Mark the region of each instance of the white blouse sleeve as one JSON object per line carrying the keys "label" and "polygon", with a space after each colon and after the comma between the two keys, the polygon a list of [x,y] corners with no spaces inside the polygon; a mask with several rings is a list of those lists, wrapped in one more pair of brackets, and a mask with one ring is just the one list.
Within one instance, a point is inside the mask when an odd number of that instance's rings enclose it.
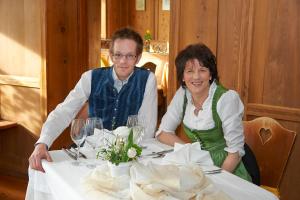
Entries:
{"label": "white blouse sleeve", "polygon": [[142,104],[139,110],[139,117],[141,117],[144,123],[145,130],[145,134],[142,138],[153,138],[154,136],[154,132],[156,128],[157,122],[157,86],[155,74],[151,72],[148,77],[145,90]]}
{"label": "white blouse sleeve", "polygon": [[161,123],[157,132],[156,133],[156,138],[162,131],[167,132],[174,133],[175,135],[175,131],[179,124],[181,123],[182,119],[183,106],[185,90],[181,87],[177,90],[177,91],[167,109],[167,111],[164,115],[161,121]]}
{"label": "white blouse sleeve", "polygon": [[244,156],[244,134],[242,120],[244,109],[243,103],[242,103],[238,94],[238,93],[232,90],[229,90],[221,96],[221,97],[217,104],[217,111],[221,119],[224,136],[227,146],[224,150],[231,153],[239,152],[240,156]]}
{"label": "white blouse sleeve", "polygon": [[58,104],[56,108],[50,113],[45,123],[43,124],[40,137],[37,143],[43,143],[50,147],[54,141],[70,123],[88,99],[90,94],[91,86],[91,70],[82,74],[81,78],[76,85],[72,91],[71,91],[62,103]]}

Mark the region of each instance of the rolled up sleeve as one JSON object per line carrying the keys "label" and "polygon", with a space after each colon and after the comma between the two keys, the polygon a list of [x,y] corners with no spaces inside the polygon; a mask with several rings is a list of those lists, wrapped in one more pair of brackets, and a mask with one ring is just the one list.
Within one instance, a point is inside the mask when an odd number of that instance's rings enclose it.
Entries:
{"label": "rolled up sleeve", "polygon": [[245,154],[244,149],[244,133],[242,121],[243,114],[244,110],[244,106],[240,99],[238,93],[232,90],[230,90],[223,94],[219,101],[217,105],[217,112],[218,112],[222,122],[222,125],[224,136],[226,143],[227,147],[225,149],[226,152],[232,153],[239,152],[239,155],[242,156]]}

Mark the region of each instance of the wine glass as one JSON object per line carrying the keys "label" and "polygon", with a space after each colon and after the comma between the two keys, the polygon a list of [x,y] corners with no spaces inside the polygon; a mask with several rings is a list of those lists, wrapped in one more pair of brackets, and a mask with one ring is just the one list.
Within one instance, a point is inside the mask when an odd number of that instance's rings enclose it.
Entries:
{"label": "wine glass", "polygon": [[[101,133],[102,135],[103,125],[101,118],[95,117],[90,117],[92,118],[87,118],[85,123],[85,127],[87,134],[86,142],[95,150],[96,148],[100,146],[101,142],[101,141],[103,138],[103,136],[98,134]],[[96,129],[98,130],[95,130]],[[101,132],[98,132],[99,131]]]}
{"label": "wine glass", "polygon": [[72,140],[77,146],[77,151],[76,161],[71,164],[76,165],[78,166],[80,164],[79,159],[80,146],[84,141],[87,135],[87,133],[85,129],[85,120],[83,119],[75,119],[72,121],[70,135]]}
{"label": "wine glass", "polygon": [[127,122],[127,126],[128,128],[132,128],[133,132],[133,139],[135,143],[139,144],[141,141],[144,134],[144,121],[142,116],[136,115],[129,115],[128,118]]}

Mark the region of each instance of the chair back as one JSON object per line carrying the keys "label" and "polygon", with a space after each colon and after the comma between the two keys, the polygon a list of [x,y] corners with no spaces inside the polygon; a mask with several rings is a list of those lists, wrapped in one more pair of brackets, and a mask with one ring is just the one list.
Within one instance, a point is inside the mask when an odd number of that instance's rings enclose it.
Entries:
{"label": "chair back", "polygon": [[261,184],[271,187],[278,188],[282,177],[294,143],[296,135],[296,133],[287,129],[282,126],[275,120],[271,118],[267,117],[260,117],[250,121],[244,121],[244,127],[245,141],[250,147],[254,153],[259,167],[261,179]]}
{"label": "chair back", "polygon": [[151,62],[148,62],[144,64],[143,67],[149,70],[155,74],[156,66],[156,64]]}

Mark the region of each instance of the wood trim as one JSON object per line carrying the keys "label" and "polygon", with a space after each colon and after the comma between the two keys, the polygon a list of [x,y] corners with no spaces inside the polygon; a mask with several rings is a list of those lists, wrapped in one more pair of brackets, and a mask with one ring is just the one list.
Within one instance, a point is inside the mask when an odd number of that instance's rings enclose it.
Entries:
{"label": "wood trim", "polygon": [[0,85],[10,85],[23,87],[36,88],[40,89],[40,79],[36,77],[27,77],[23,76],[7,75],[0,75]]}
{"label": "wood trim", "polygon": [[[249,0],[249,4],[247,5],[243,4],[243,11],[245,11],[248,15],[248,19],[247,17],[248,22],[248,26],[247,31],[243,37],[244,40],[246,40],[245,42],[246,47],[245,58],[244,62],[245,70],[244,75],[241,81],[241,86],[243,83],[243,87],[239,89],[241,89],[240,93],[243,101],[245,105],[247,105],[248,104],[249,88],[250,81],[249,80],[251,57],[252,40],[253,34],[253,28],[254,8],[254,0]],[[245,113],[247,113],[248,106],[246,106],[245,107]],[[244,10],[246,9],[247,11]],[[246,118],[245,121],[247,118],[246,116]]]}
{"label": "wood trim", "polygon": [[180,34],[179,35],[180,28],[180,24],[179,24],[181,12],[180,8],[181,6],[181,0],[173,0],[175,1],[170,1],[170,34],[169,32],[170,37],[170,41],[169,46],[170,44],[169,50],[170,48],[169,57],[169,64],[168,71],[169,77],[173,77],[172,78],[168,78],[167,89],[167,103],[168,105],[171,101],[177,89],[177,78],[175,64],[175,59],[177,54],[179,50]]}
{"label": "wood trim", "polygon": [[265,116],[277,119],[295,122],[300,122],[300,109],[296,108],[292,108],[286,107],[277,106],[261,104],[249,103],[247,106],[246,115],[263,116]]}
{"label": "wood trim", "polygon": [[41,40],[42,49],[41,47],[42,52],[41,53],[42,59],[42,63],[40,75],[40,101],[41,117],[43,122],[46,120],[47,116],[47,81],[46,54],[46,3],[47,2],[43,1],[41,3],[41,19],[42,17],[41,24]]}

